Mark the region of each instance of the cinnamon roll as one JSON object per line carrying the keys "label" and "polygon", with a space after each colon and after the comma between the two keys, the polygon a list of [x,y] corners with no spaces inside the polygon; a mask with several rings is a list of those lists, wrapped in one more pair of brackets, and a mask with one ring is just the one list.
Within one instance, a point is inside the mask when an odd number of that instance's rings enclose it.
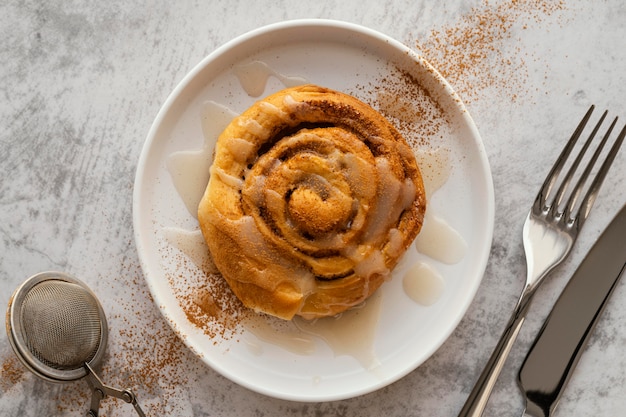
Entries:
{"label": "cinnamon roll", "polygon": [[422,178],[412,150],[398,131],[379,112],[352,96],[315,85],[305,85],[280,91],[256,103],[232,121],[218,138],[209,182],[198,209],[199,224],[217,268],[240,300],[250,308],[285,319],[300,315],[306,319],[334,315],[364,301],[381,286],[421,228],[426,204]]}

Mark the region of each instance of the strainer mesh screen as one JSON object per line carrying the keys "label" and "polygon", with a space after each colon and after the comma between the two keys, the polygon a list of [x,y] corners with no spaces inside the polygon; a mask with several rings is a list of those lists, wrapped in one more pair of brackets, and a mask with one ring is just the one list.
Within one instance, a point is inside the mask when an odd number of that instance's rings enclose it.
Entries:
{"label": "strainer mesh screen", "polygon": [[21,317],[24,340],[29,351],[38,359],[49,367],[60,370],[71,370],[81,368],[85,362],[89,362],[95,355],[101,342],[102,334],[102,319],[97,302],[89,292],[79,285],[59,280],[48,280],[35,285],[25,296],[21,310]]}

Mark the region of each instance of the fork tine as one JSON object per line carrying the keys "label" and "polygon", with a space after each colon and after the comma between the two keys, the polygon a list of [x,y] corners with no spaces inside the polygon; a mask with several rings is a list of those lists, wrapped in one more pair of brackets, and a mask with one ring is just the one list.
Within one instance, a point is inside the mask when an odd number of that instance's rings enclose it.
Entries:
{"label": "fork tine", "polygon": [[613,129],[616,124],[618,118],[616,117],[612,122],[588,163],[583,173],[580,177],[567,203],[563,218],[567,223],[574,219],[569,218],[574,210],[575,205],[590,174],[612,132]]}
{"label": "fork tine", "polygon": [[595,107],[593,104],[591,106],[585,115],[582,119],[551,169],[544,182],[536,198],[534,205],[535,209],[543,212],[549,209],[546,205],[547,199],[564,165],[588,121]]}
{"label": "fork tine", "polygon": [[594,139],[608,112],[605,111],[597,123],[572,164],[560,186],[551,206],[551,209],[556,217],[559,217],[558,212],[560,205],[572,179],[589,147]]}
{"label": "fork tine", "polygon": [[618,136],[596,176],[582,202],[577,216],[575,220],[577,228],[580,228],[589,215],[603,181],[607,174],[626,136],[626,124]]}

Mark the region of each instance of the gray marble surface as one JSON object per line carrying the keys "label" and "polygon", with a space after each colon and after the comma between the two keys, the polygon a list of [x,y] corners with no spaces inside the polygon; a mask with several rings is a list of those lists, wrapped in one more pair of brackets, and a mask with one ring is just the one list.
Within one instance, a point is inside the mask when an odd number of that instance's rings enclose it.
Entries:
{"label": "gray marble surface", "polygon": [[[46,270],[63,270],[80,277],[105,300],[111,335],[103,377],[110,385],[132,385],[148,415],[215,416],[456,416],[500,334],[523,285],[525,268],[521,237],[523,219],[546,171],[590,103],[626,118],[626,25],[626,5],[620,0],[588,1],[488,1],[364,0],[292,2],[287,1],[123,2],[7,1],[0,6],[0,306],[7,306],[12,291],[30,275]],[[464,100],[479,129],[490,160],[496,196],[495,231],[490,260],[477,295],[457,329],[429,360],[401,380],[376,392],[348,400],[324,403],[298,403],[269,398],[241,387],[214,372],[184,346],[161,317],[145,284],[133,239],[132,197],[135,169],[147,133],[161,105],[183,76],[210,52],[236,36],[267,24],[295,18],[331,18],[357,23],[382,32],[423,53],[442,72]],[[626,288],[620,283],[567,388],[556,415],[616,416],[626,410],[626,355],[622,352],[626,341]],[[486,416],[521,415],[524,405],[515,383],[517,371],[530,344],[556,297],[600,232],[626,200],[626,152],[621,151],[571,256],[539,291],[526,322],[487,407]],[[85,415],[89,396],[86,383],[52,384],[39,380],[16,361],[5,334],[0,337],[0,416]],[[120,401],[106,399],[102,412],[108,416],[131,415],[131,408]]]}

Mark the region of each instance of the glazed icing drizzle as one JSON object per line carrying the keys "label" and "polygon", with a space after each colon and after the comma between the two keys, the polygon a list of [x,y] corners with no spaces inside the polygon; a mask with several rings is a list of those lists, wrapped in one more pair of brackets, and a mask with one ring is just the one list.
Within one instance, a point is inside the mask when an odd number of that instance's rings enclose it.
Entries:
{"label": "glazed icing drizzle", "polygon": [[295,86],[303,84],[307,82],[304,78],[287,76],[277,72],[264,62],[258,61],[252,61],[252,62],[235,66],[233,70],[239,81],[243,89],[252,97],[258,97],[262,95],[266,87],[266,84],[270,76],[276,77],[279,81],[287,87]]}
{"label": "glazed icing drizzle", "polygon": [[[171,176],[174,185],[186,208],[193,218],[197,218],[197,209],[209,179],[211,163],[213,156],[213,144],[215,139],[237,114],[228,108],[216,102],[208,101],[203,106],[201,121],[203,135],[205,139],[203,147],[198,150],[182,151],[171,154],[167,160],[167,168]],[[240,141],[239,146],[244,147],[250,144],[245,141]],[[230,144],[234,148],[238,144]]]}

